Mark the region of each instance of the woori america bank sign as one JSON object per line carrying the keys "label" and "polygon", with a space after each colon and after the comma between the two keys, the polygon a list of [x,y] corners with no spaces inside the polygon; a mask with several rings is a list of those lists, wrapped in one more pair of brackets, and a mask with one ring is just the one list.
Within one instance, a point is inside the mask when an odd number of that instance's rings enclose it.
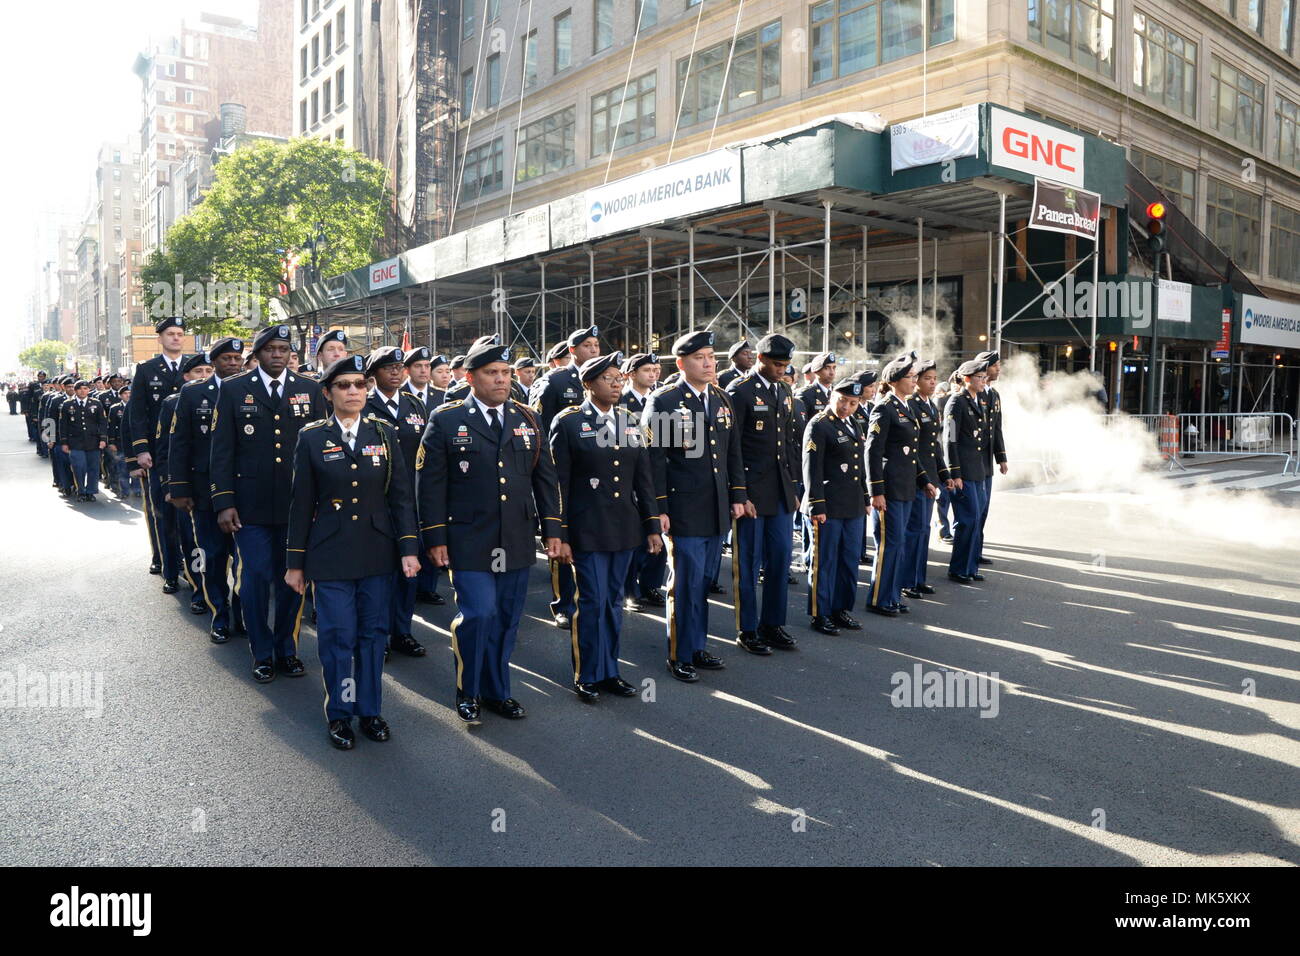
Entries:
{"label": "woori america bank sign", "polygon": [[1241,331],[1239,340],[1243,343],[1300,349],[1300,304],[1283,302],[1244,294],[1241,298]]}
{"label": "woori america bank sign", "polygon": [[593,238],[742,202],[740,152],[733,149],[721,149],[639,173],[587,191],[587,238]]}

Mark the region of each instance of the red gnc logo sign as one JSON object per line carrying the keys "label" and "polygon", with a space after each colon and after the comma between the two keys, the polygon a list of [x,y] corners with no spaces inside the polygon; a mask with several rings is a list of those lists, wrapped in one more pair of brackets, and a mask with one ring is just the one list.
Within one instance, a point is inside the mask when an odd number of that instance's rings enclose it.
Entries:
{"label": "red gnc logo sign", "polygon": [[991,111],[990,161],[994,165],[1017,170],[1036,177],[1082,188],[1084,181],[1084,140],[1081,136],[1026,117],[1022,117],[994,107]]}
{"label": "red gnc logo sign", "polygon": [[1033,161],[1042,161],[1059,170],[1070,172],[1078,171],[1074,159],[1076,150],[1073,146],[1048,138],[1044,138],[1024,130],[1008,127],[1002,132],[1002,147],[1010,155]]}
{"label": "red gnc logo sign", "polygon": [[397,257],[371,265],[369,271],[369,287],[371,291],[397,284],[400,280],[400,261]]}

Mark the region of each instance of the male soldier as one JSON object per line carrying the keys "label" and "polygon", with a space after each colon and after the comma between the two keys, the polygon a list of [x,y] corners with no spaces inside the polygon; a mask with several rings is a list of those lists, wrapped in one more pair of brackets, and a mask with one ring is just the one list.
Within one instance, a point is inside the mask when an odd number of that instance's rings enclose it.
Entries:
{"label": "male soldier", "polygon": [[60,440],[62,449],[69,457],[77,493],[77,501],[93,502],[98,489],[99,463],[100,453],[107,445],[107,425],[102,404],[89,398],[90,383],[83,379],[75,382],[75,398],[64,402],[61,408]]}
{"label": "male soldier", "polygon": [[[420,346],[405,352],[402,361],[406,371],[406,379],[401,387],[402,391],[413,397],[422,415],[427,417],[435,406],[434,402],[439,396],[437,391],[431,384],[433,355],[427,347]],[[407,464],[413,467],[413,455],[407,459]]]}
{"label": "male soldier", "polygon": [[[130,495],[138,498],[142,496],[140,479],[131,474],[131,467],[127,461],[126,454],[131,445],[127,409],[131,392],[131,386],[128,382],[119,389],[117,403],[112,406],[109,413],[110,435],[110,442],[115,445],[114,451],[117,470],[119,496],[124,499]],[[154,539],[150,530],[151,547]]]}
{"label": "male soldier", "polygon": [[72,379],[68,374],[55,379],[55,386],[52,392],[43,400],[41,408],[41,425],[43,439],[46,443],[51,461],[54,483],[63,498],[72,496],[75,482],[70,458],[63,448],[60,438],[62,405],[73,396]]}
{"label": "male soldier", "polygon": [[[273,680],[278,671],[292,677],[302,676],[306,669],[297,655],[297,640],[304,600],[285,583],[286,539],[295,440],[302,425],[325,416],[326,408],[319,383],[288,372],[290,328],[285,324],[264,329],[255,336],[253,350],[258,365],[249,373],[223,382],[211,434],[211,496],[220,531],[233,534],[239,566],[236,588],[242,603],[252,656],[254,680],[262,684]],[[269,597],[275,588],[275,630],[268,627]]]}
{"label": "male soldier", "polygon": [[728,351],[728,356],[732,364],[730,368],[718,375],[718,386],[726,391],[730,385],[753,367],[755,360],[754,350],[747,340],[743,339],[741,341],[734,343]]}
{"label": "male soldier", "polygon": [[978,570],[984,487],[990,463],[986,447],[989,443],[988,424],[979,396],[986,384],[986,363],[976,359],[964,363],[954,372],[961,388],[952,395],[944,409],[944,462],[953,481],[954,540],[949,566],[948,578],[966,584],[985,580]]}
{"label": "male soldier", "polygon": [[[194,528],[183,513],[176,511],[173,525],[177,539],[177,547],[181,556],[181,570],[191,588],[191,613],[203,614],[208,612],[208,606],[203,600],[201,583],[194,573],[203,562],[196,555],[198,546]],[[161,406],[154,446],[155,454],[154,470],[160,477],[164,491],[164,501],[170,506],[170,454],[175,412],[180,392],[166,396]],[[211,364],[202,351],[185,359],[181,365],[183,384],[207,380],[213,370]],[[180,588],[176,579],[164,579],[163,593],[174,593]]]}
{"label": "male soldier", "polygon": [[315,365],[322,375],[335,361],[347,356],[348,344],[347,336],[342,329],[334,329],[323,334],[317,341],[315,355]]}
{"label": "male soldier", "polygon": [[433,408],[445,401],[445,392],[454,379],[450,367],[450,360],[444,355],[438,354],[432,356],[430,360],[430,387],[433,397]]}
{"label": "male soldier", "polygon": [[179,392],[169,444],[168,481],[172,505],[183,513],[182,522],[188,521],[202,558],[197,570],[202,607],[212,613],[210,640],[217,644],[227,643],[232,630],[231,605],[227,574],[233,553],[233,537],[218,528],[211,495],[210,454],[212,429],[222,387],[229,379],[241,373],[244,345],[241,339],[226,337],[212,344],[204,356],[213,373],[204,380],[187,383]]}
{"label": "male soldier", "polygon": [[[470,382],[467,376],[462,375],[459,380],[448,387],[444,396],[444,401],[464,400],[470,392]],[[500,336],[494,333],[478,337],[472,344],[471,351],[475,348],[485,345],[497,347],[501,345]],[[517,393],[512,384],[512,400],[517,400]]]}
{"label": "male soldier", "polygon": [[527,396],[536,377],[537,371],[536,360],[529,355],[516,360],[513,364],[515,384],[523,393],[525,397],[523,401],[527,401]]}
{"label": "male soldier", "polygon": [[[414,397],[425,418],[426,424],[435,409],[446,401],[446,390],[451,383],[452,377],[447,357],[441,354],[433,355],[427,347],[419,347],[407,353],[404,360],[409,378],[402,388]],[[447,602],[438,592],[437,583],[439,571],[431,562],[422,548],[420,554],[420,569],[415,584],[415,601],[443,607]],[[414,467],[415,453],[411,450],[406,459],[408,466]],[[406,582],[399,582],[396,593],[401,593]]]}
{"label": "male soldier", "polygon": [[135,370],[127,413],[132,445],[126,452],[128,466],[138,473],[145,487],[144,499],[145,515],[158,549],[158,555],[149,573],[161,573],[165,581],[176,581],[182,567],[176,531],[177,512],[165,504],[162,477],[153,467],[154,444],[162,401],[166,396],[178,391],[183,383],[180,367],[185,332],[183,319],[177,316],[163,319],[155,326],[161,353],[152,359],[139,363]]}
{"label": "male soldier", "polygon": [[[662,549],[652,554],[644,544],[636,549],[631,561],[624,589],[627,610],[639,612],[648,607],[666,607],[666,601],[662,590],[666,571],[666,552]],[[652,353],[638,353],[625,360],[621,368],[626,382],[619,402],[639,421],[647,402],[659,379],[662,369],[658,356]]]}
{"label": "male soldier", "polygon": [[546,354],[547,367],[534,380],[534,385],[553,371],[564,366],[568,363],[568,343],[565,339],[553,344]]}
{"label": "male soldier", "polygon": [[[365,374],[375,382],[364,408],[365,416],[378,418],[393,427],[412,489],[415,481],[415,463],[426,424],[426,413],[422,401],[402,388],[407,356],[398,347],[388,346],[374,350],[366,359]],[[417,578],[409,577],[399,568],[394,572],[391,594],[388,648],[413,657],[425,656],[426,648],[412,636],[413,614],[417,588]]]}
{"label": "male soldier", "polygon": [[[734,522],[732,563],[738,645],[751,653],[768,656],[773,648],[794,649],[796,642],[785,630],[788,593],[786,575],[792,554],[792,517],[798,506],[799,463],[797,430],[793,396],[781,379],[793,355],[794,343],[783,335],[769,334],[758,343],[758,367],[733,380],[727,391],[735,416],[735,432],[741,448],[748,497],[744,515]],[[757,584],[760,568],[765,569],[761,617],[758,604]]]}
{"label": "male soldier", "polygon": [[48,389],[47,372],[39,371],[36,379],[28,384],[22,395],[22,408],[26,421],[29,441],[35,443],[38,456],[45,457],[48,453],[45,443],[40,437],[39,402]]}
{"label": "male soldier", "polygon": [[[835,380],[836,366],[836,356],[830,352],[823,352],[815,356],[802,370],[807,384],[795,391],[794,396],[801,410],[804,428],[830,401],[830,385]],[[802,566],[810,567],[812,558],[813,527],[806,509],[801,509],[797,518],[803,544]]]}
{"label": "male soldier", "polygon": [[453,356],[448,366],[451,373],[451,380],[447,386],[446,391],[450,391],[455,385],[465,380],[467,376],[464,366],[466,356],[462,354]]}
{"label": "male soldier", "polygon": [[993,559],[983,556],[984,529],[989,511],[995,463],[999,472],[1004,475],[1008,473],[1008,462],[1003,434],[1000,395],[993,386],[1000,376],[1000,354],[994,351],[984,351],[976,355],[975,360],[986,364],[986,385],[978,395],[987,423],[989,440],[985,445],[987,474],[984,483],[979,538],[981,550],[978,556],[978,564],[993,564]]}
{"label": "male soldier", "polygon": [[660,388],[649,399],[641,420],[653,439],[651,456],[662,531],[668,538],[669,577],[667,607],[668,669],[676,679],[691,683],[699,679],[695,668],[721,669],[724,661],[705,650],[708,631],[708,598],[710,566],[733,519],[743,516],[747,495],[739,440],[734,432],[733,413],[725,393],[712,384],[715,372],[712,331],[703,330],[681,336],[672,346],[682,378],[677,385]]}
{"label": "male soldier", "polygon": [[485,345],[472,349],[465,362],[472,390],[464,400],[448,402],[436,410],[423,438],[417,462],[417,493],[423,544],[436,566],[454,566],[453,580],[459,612],[451,627],[457,686],[457,715],[465,722],[478,723],[481,704],[509,719],[524,717],[524,708],[510,696],[509,663],[526,595],[529,569],[535,560],[533,537],[539,513],[548,558],[564,558],[564,525],[552,455],[531,408],[509,400],[511,375],[509,348]]}

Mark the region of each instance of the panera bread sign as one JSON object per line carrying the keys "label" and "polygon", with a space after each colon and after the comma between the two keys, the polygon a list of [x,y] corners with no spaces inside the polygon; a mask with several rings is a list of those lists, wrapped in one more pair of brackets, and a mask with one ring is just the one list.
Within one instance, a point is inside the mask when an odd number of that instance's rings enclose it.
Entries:
{"label": "panera bread sign", "polygon": [[1096,241],[1100,212],[1100,194],[1037,178],[1029,224],[1029,228],[1081,236],[1091,241]]}

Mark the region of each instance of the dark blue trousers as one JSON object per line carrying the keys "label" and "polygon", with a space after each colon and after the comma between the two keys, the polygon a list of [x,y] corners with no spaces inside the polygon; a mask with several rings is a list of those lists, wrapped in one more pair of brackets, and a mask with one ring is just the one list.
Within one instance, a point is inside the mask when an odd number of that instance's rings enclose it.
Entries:
{"label": "dark blue trousers", "polygon": [[861,553],[865,522],[865,515],[849,519],[828,517],[821,525],[813,524],[814,549],[809,571],[809,593],[808,610],[810,615],[828,617],[837,612],[851,610],[855,603],[858,567]]}
{"label": "dark blue trousers", "polygon": [[389,633],[394,636],[411,634],[416,594],[418,587],[418,578],[407,578],[401,568],[393,574],[391,589],[391,603],[389,627]]}
{"label": "dark blue trousers", "polygon": [[550,608],[553,615],[563,614],[571,618],[575,608],[574,592],[575,588],[575,579],[572,565],[554,560],[549,561],[551,576],[553,599],[550,603]]}
{"label": "dark blue trousers", "polygon": [[[238,565],[236,575],[236,590],[240,599],[251,652],[254,662],[286,658],[297,654],[297,641],[305,599],[293,591],[284,581],[287,525],[245,525],[234,534]],[[273,592],[275,605],[274,628],[268,625],[271,596]]]}
{"label": "dark blue trousers", "polygon": [[451,626],[452,646],[456,669],[457,691],[465,696],[503,700],[510,697],[509,661],[514,647],[526,596],[529,568],[499,573],[484,571],[453,571],[450,579],[456,595],[458,613]]}
{"label": "dark blue trousers", "polygon": [[983,499],[984,481],[963,482],[963,490],[953,492],[952,497],[954,509],[954,542],[949,568],[950,573],[964,575],[976,574],[981,546],[981,521],[984,509]]}
{"label": "dark blue trousers", "polygon": [[624,589],[634,549],[611,552],[574,552],[574,567],[576,575],[576,612],[571,622],[572,657],[575,683],[594,683],[619,676],[618,660],[619,640],[623,619]]}
{"label": "dark blue trousers", "polygon": [[950,510],[952,506],[952,492],[948,491],[946,485],[940,488],[940,495],[938,499],[938,509],[940,525],[940,532],[941,536],[949,536],[951,533],[950,516]]}
{"label": "dark blue trousers", "polygon": [[652,590],[662,588],[665,582],[667,555],[666,549],[662,549],[657,555],[651,555],[643,543],[635,549],[629,566],[625,589],[625,594],[643,596]]}
{"label": "dark blue trousers", "polygon": [[50,450],[50,455],[53,479],[60,489],[69,490],[73,487],[74,477],[68,453],[64,452],[57,442]]}
{"label": "dark blue trousers", "polygon": [[992,473],[983,481],[983,494],[982,509],[979,527],[980,536],[979,539],[979,549],[977,552],[977,558],[983,556],[984,529],[988,516],[991,499],[991,495],[993,480]]}
{"label": "dark blue trousers", "polygon": [[383,574],[352,580],[313,581],[315,606],[317,611],[317,643],[325,690],[326,720],[379,716],[381,711],[382,672],[389,625],[392,575]]}
{"label": "dark blue trousers", "polygon": [[130,476],[130,467],[126,461],[125,456],[119,456],[117,460],[118,476],[118,487],[123,498],[129,493],[141,491],[140,478]]}
{"label": "dark blue trousers", "polygon": [[[784,626],[787,620],[788,596],[787,574],[793,549],[791,513],[783,510],[776,514],[736,519],[732,557],[735,605],[738,631],[754,631],[760,626],[771,627]],[[757,581],[760,569],[765,569],[761,610],[759,606]]]}
{"label": "dark blue trousers", "polygon": [[100,467],[100,449],[85,451],[71,448],[69,453],[71,469],[74,477],[74,481],[78,491],[85,494],[98,494],[98,482]]}
{"label": "dark blue trousers", "polygon": [[420,570],[416,578],[417,590],[426,591],[437,594],[438,577],[441,570],[430,561],[426,552],[422,550],[419,556],[420,560]]}
{"label": "dark blue trousers", "polygon": [[914,500],[902,501],[887,499],[885,513],[878,515],[876,529],[876,552],[869,604],[878,607],[893,607],[901,602],[902,573],[902,560],[907,547],[907,529]]}
{"label": "dark blue trousers", "polygon": [[682,537],[670,534],[664,537],[668,547],[667,613],[668,645],[669,659],[691,664],[695,652],[704,650],[707,642],[708,628],[708,587],[715,557],[720,561],[722,535]]}
{"label": "dark blue trousers", "polygon": [[150,495],[150,501],[155,540],[159,549],[163,578],[168,581],[179,577],[182,570],[181,546],[178,531],[178,510],[164,500],[165,491],[163,487],[160,472],[156,469],[148,469],[149,487],[146,493]]}
{"label": "dark blue trousers", "polygon": [[226,628],[231,626],[231,599],[227,575],[233,544],[231,536],[220,531],[213,511],[196,508],[188,517],[197,546],[202,555],[201,571],[195,569],[195,576],[204,599],[213,615],[212,627]]}
{"label": "dark blue trousers", "polygon": [[931,518],[934,501],[921,489],[913,502],[906,530],[906,543],[899,573],[900,587],[913,588],[926,582],[929,540],[931,529]]}

